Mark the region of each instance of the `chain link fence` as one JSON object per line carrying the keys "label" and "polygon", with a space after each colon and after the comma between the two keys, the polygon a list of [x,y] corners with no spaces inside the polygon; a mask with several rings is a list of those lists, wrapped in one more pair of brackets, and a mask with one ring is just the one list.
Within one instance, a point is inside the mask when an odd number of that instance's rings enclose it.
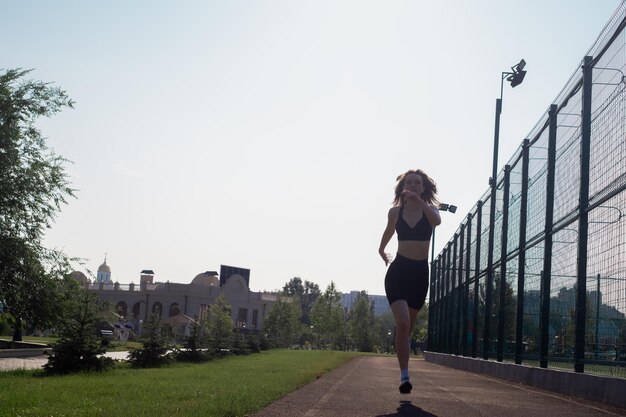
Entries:
{"label": "chain link fence", "polygon": [[491,216],[492,189],[486,192],[460,225],[456,233],[431,264],[430,307],[428,347],[430,351],[556,368],[626,377],[626,182],[626,6],[622,3],[546,114],[537,123],[495,181],[495,213]]}

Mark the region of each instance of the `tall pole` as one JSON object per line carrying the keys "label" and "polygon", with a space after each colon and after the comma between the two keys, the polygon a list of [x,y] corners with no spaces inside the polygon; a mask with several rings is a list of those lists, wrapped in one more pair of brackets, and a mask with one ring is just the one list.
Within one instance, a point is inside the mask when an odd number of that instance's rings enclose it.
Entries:
{"label": "tall pole", "polygon": [[[436,280],[435,265],[435,228],[433,228],[431,239],[431,250],[430,273],[430,286],[429,307],[433,307],[436,296],[434,292],[436,288],[435,282]],[[434,330],[434,326],[430,325],[434,322],[435,313],[433,308],[429,308],[429,319],[428,342],[428,349],[432,351],[435,344],[434,337],[435,339]],[[439,211],[448,211],[452,213],[456,213],[456,206],[452,204],[440,204]],[[442,297],[438,298],[438,302],[442,303]],[[441,323],[441,315],[437,320]],[[440,277],[438,284],[443,280]]]}
{"label": "tall pole", "polygon": [[507,256],[509,204],[509,194],[511,166],[506,164],[505,168],[503,206],[503,216],[501,242],[500,274],[499,281],[499,288],[498,335],[496,354],[497,361],[502,362],[505,346],[505,339],[504,335],[505,329],[505,320],[510,319],[506,315],[506,294],[507,286],[506,277],[507,273],[506,262]]}
{"label": "tall pole", "polygon": [[429,296],[428,327],[428,334],[427,345],[429,351],[434,351],[434,336],[433,332],[434,328],[434,316],[435,312],[433,307],[435,298],[435,259],[434,255],[435,241],[435,228],[433,228],[432,236],[431,249],[430,274]]}
{"label": "tall pole", "polygon": [[549,130],[547,160],[545,207],[544,237],[543,273],[541,277],[540,290],[541,288],[539,339],[540,343],[539,362],[541,368],[547,368],[549,352],[550,304],[551,281],[552,271],[553,240],[554,208],[555,180],[556,154],[557,118],[557,105],[551,104],[549,111]]}
{"label": "tall pole", "polygon": [[[495,218],[496,203],[497,181],[498,153],[499,141],[500,118],[502,107],[502,98],[496,98],[495,124],[493,154],[492,175],[490,181],[491,190],[490,203],[490,209],[488,243],[487,276],[485,302],[485,318],[483,337],[483,359],[488,359],[490,351],[490,329],[492,300],[493,284],[493,260],[494,240]],[[502,80],[501,82],[501,93],[502,91]]]}
{"label": "tall pole", "polygon": [[592,56],[585,56],[583,63],[582,110],[580,156],[580,182],[578,216],[578,230],[579,234],[577,260],[577,283],[575,325],[574,370],[578,373],[584,372],[584,364],[586,321],[587,316],[586,303],[588,232],[588,217],[590,170],[591,118],[592,70]]}
{"label": "tall pole", "polygon": [[596,315],[595,338],[595,358],[597,359],[598,357],[599,345],[599,324],[600,296],[600,274],[597,274],[597,279],[596,302]]}
{"label": "tall pole", "polygon": [[512,68],[512,72],[501,72],[500,96],[496,101],[494,139],[493,155],[492,174],[490,181],[491,191],[490,202],[487,269],[485,303],[485,318],[483,337],[483,359],[488,359],[490,352],[490,329],[494,279],[493,262],[495,219],[497,188],[498,153],[499,143],[500,117],[502,109],[503,85],[505,77],[511,84],[512,88],[522,83],[526,73],[524,70],[526,63],[522,58],[519,63]]}
{"label": "tall pole", "polygon": [[[465,318],[463,328],[463,356],[468,356],[469,354],[468,337],[470,333],[469,327],[469,319],[470,315],[469,310],[469,301],[470,297],[469,290],[470,277],[471,259],[471,244],[472,240],[471,236],[472,226],[472,216],[471,213],[467,215],[467,232],[466,237],[467,241],[466,246],[465,269],[465,296],[464,312],[463,314]],[[475,329],[471,329],[472,338],[475,337]]]}
{"label": "tall pole", "polygon": [[473,328],[472,351],[472,356],[473,358],[477,357],[478,347],[478,324],[479,302],[479,280],[481,260],[481,246],[482,224],[482,207],[483,203],[481,199],[477,202],[476,223],[477,221],[476,231],[477,229],[475,247],[475,263],[474,292],[473,319],[472,328]]}
{"label": "tall pole", "polygon": [[530,139],[524,139],[523,145],[522,178],[519,229],[519,233],[518,278],[517,308],[516,321],[516,336],[515,359],[515,364],[521,364],[524,351],[523,340],[523,326],[524,304],[525,276],[526,248],[526,232],[528,192],[529,162],[529,157]]}

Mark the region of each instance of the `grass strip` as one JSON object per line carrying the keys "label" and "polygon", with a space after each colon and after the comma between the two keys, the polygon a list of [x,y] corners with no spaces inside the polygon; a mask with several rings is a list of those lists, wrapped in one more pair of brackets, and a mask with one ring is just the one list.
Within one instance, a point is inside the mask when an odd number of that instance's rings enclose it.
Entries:
{"label": "grass strip", "polygon": [[359,354],[354,352],[293,350],[271,350],[247,356],[232,357],[201,364],[176,364],[168,367],[155,369],[132,369],[125,366],[102,374],[84,374],[48,377],[37,376],[39,371],[22,371],[0,372],[0,416],[24,417],[37,416],[53,417],[130,415],[135,416],[169,416],[173,415],[230,417],[244,416],[260,409],[299,387],[308,383]]}

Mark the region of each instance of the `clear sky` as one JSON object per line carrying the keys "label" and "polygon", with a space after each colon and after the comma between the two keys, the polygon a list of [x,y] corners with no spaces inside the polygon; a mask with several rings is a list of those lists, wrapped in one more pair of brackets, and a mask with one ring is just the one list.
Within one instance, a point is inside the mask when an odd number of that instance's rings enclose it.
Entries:
{"label": "clear sky", "polygon": [[[500,167],[508,160],[563,87],[620,3],[616,0],[440,1],[105,1],[1,1],[0,68],[32,68],[31,78],[52,82],[63,89],[76,101],[76,106],[38,124],[56,152],[74,162],[67,167],[78,197],[65,206],[47,235],[46,244],[86,260],[84,266],[95,273],[107,252],[114,282],[138,282],[141,269],[154,269],[156,280],[186,283],[205,270],[218,270],[221,264],[250,268],[252,290],[278,290],[293,276],[318,283],[322,290],[333,280],[340,291],[365,290],[372,294],[384,294],[385,265],[377,252],[398,173],[421,167],[437,182],[442,200],[459,206],[456,214],[442,213],[443,223],[436,232],[436,251],[450,239],[461,221],[487,189],[491,170],[495,100],[499,94],[501,73],[525,58],[528,72],[523,84],[513,89],[505,85],[501,124]],[[396,252],[393,239],[387,251]]]}

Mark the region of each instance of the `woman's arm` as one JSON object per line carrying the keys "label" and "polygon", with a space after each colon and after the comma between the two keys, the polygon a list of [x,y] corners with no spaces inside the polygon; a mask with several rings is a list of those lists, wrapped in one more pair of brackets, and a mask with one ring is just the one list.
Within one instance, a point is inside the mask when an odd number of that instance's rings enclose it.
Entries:
{"label": "woman's arm", "polygon": [[429,222],[433,227],[437,226],[441,224],[441,217],[438,208],[432,205],[427,204],[422,198],[415,193],[411,191],[406,190],[401,193],[404,199],[413,201],[418,204],[419,207],[422,208],[424,214]]}
{"label": "woman's arm", "polygon": [[437,207],[424,203],[423,211],[429,222],[433,227],[437,226],[441,224],[441,218],[439,210]]}
{"label": "woman's arm", "polygon": [[397,218],[397,214],[393,208],[391,208],[388,213],[388,220],[387,225],[383,233],[380,244],[379,249],[379,254],[383,259],[387,266],[390,260],[390,255],[385,252],[385,248],[393,236],[395,232],[395,225]]}

